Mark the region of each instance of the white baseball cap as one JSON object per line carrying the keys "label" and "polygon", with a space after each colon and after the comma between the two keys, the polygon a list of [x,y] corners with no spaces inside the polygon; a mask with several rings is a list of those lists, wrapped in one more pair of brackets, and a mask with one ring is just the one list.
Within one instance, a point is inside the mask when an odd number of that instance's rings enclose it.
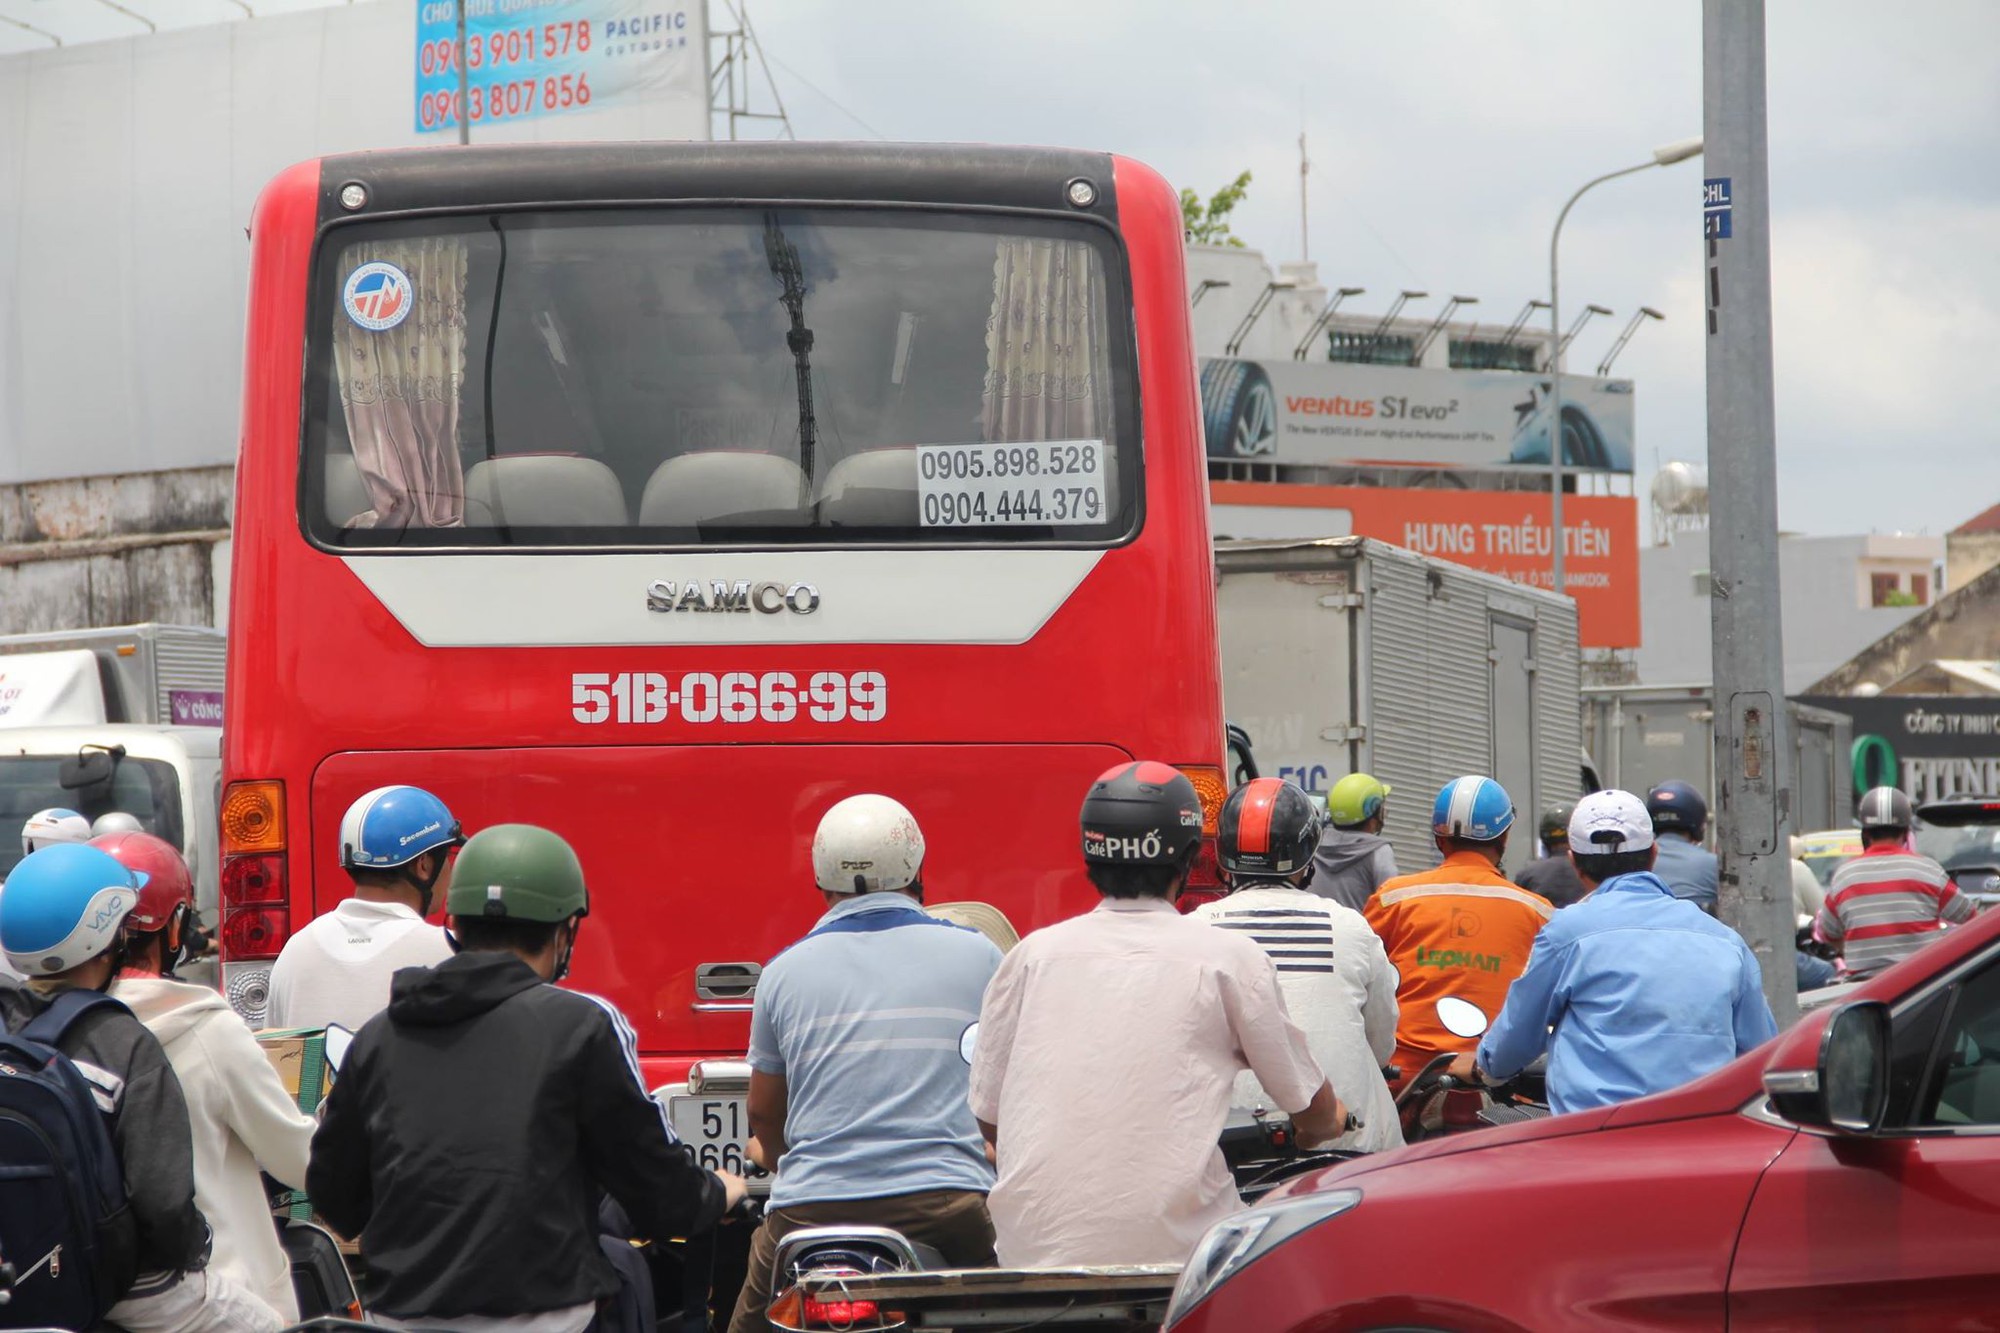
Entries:
{"label": "white baseball cap", "polygon": [[1643,799],[1630,792],[1614,789],[1591,793],[1578,802],[1569,824],[1569,848],[1575,855],[1604,855],[1645,850],[1656,844],[1652,821]]}

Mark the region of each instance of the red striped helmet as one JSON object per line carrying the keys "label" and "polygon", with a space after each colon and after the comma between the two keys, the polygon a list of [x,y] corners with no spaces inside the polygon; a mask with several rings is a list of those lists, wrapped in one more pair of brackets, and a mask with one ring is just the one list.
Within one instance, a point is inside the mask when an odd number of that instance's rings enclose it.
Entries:
{"label": "red striped helmet", "polygon": [[1220,813],[1218,864],[1234,876],[1286,878],[1311,865],[1322,832],[1322,815],[1318,803],[1297,784],[1276,778],[1258,778],[1233,790]]}

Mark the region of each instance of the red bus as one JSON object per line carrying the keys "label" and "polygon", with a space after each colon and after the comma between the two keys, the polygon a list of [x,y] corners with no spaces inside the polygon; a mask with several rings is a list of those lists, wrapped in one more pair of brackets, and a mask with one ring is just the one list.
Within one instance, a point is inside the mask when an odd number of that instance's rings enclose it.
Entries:
{"label": "red bus", "polygon": [[1025,931],[1095,903],[1079,863],[1076,810],[1093,777],[1132,756],[1184,765],[1219,806],[1223,737],[1205,471],[1176,194],[1148,167],[1100,153],[984,147],[654,143],[384,151],[304,162],[274,179],[256,206],[229,637],[221,936],[227,989],[255,1021],[270,962],[290,932],[349,892],[336,853],[341,812],[371,787],[412,782],[439,793],[470,830],[503,820],[546,824],[577,846],[593,897],[572,984],[605,995],[633,1019],[652,1081],[680,1080],[697,1057],[741,1057],[756,972],[818,917],[808,842],[821,813],[847,794],[881,790],[910,805],[927,833],[930,899],[991,901]]}

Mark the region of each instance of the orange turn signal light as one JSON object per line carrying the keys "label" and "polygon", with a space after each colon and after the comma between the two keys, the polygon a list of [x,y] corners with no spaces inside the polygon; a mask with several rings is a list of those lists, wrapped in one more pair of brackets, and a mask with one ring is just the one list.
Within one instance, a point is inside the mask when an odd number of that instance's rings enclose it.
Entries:
{"label": "orange turn signal light", "polygon": [[1183,766],[1177,769],[1194,787],[1202,803],[1204,820],[1203,835],[1211,838],[1217,835],[1219,828],[1219,817],[1230,790],[1221,768],[1211,766]]}
{"label": "orange turn signal light", "polygon": [[220,816],[222,850],[225,855],[282,851],[286,849],[284,787],[279,780],[250,780],[231,783],[224,794]]}

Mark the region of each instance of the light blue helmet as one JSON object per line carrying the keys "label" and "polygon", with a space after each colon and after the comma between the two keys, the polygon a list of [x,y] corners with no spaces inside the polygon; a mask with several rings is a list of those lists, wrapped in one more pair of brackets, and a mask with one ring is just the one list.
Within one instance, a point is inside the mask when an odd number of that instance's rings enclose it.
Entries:
{"label": "light blue helmet", "polygon": [[340,864],[347,869],[379,870],[400,867],[435,849],[457,845],[464,841],[459,823],[438,796],[415,786],[399,785],[374,789],[352,803],[343,818],[340,831]]}
{"label": "light blue helmet", "polygon": [[1488,777],[1472,775],[1455,779],[1440,790],[1434,803],[1432,827],[1437,835],[1467,842],[1491,842],[1504,835],[1514,822],[1514,810],[1510,797],[1498,782]]}
{"label": "light blue helmet", "polygon": [[19,862],[0,889],[0,947],[13,967],[27,976],[49,976],[75,968],[109,949],[149,878],[145,873],[131,870],[102,849],[82,844],[56,844],[36,851]]}

